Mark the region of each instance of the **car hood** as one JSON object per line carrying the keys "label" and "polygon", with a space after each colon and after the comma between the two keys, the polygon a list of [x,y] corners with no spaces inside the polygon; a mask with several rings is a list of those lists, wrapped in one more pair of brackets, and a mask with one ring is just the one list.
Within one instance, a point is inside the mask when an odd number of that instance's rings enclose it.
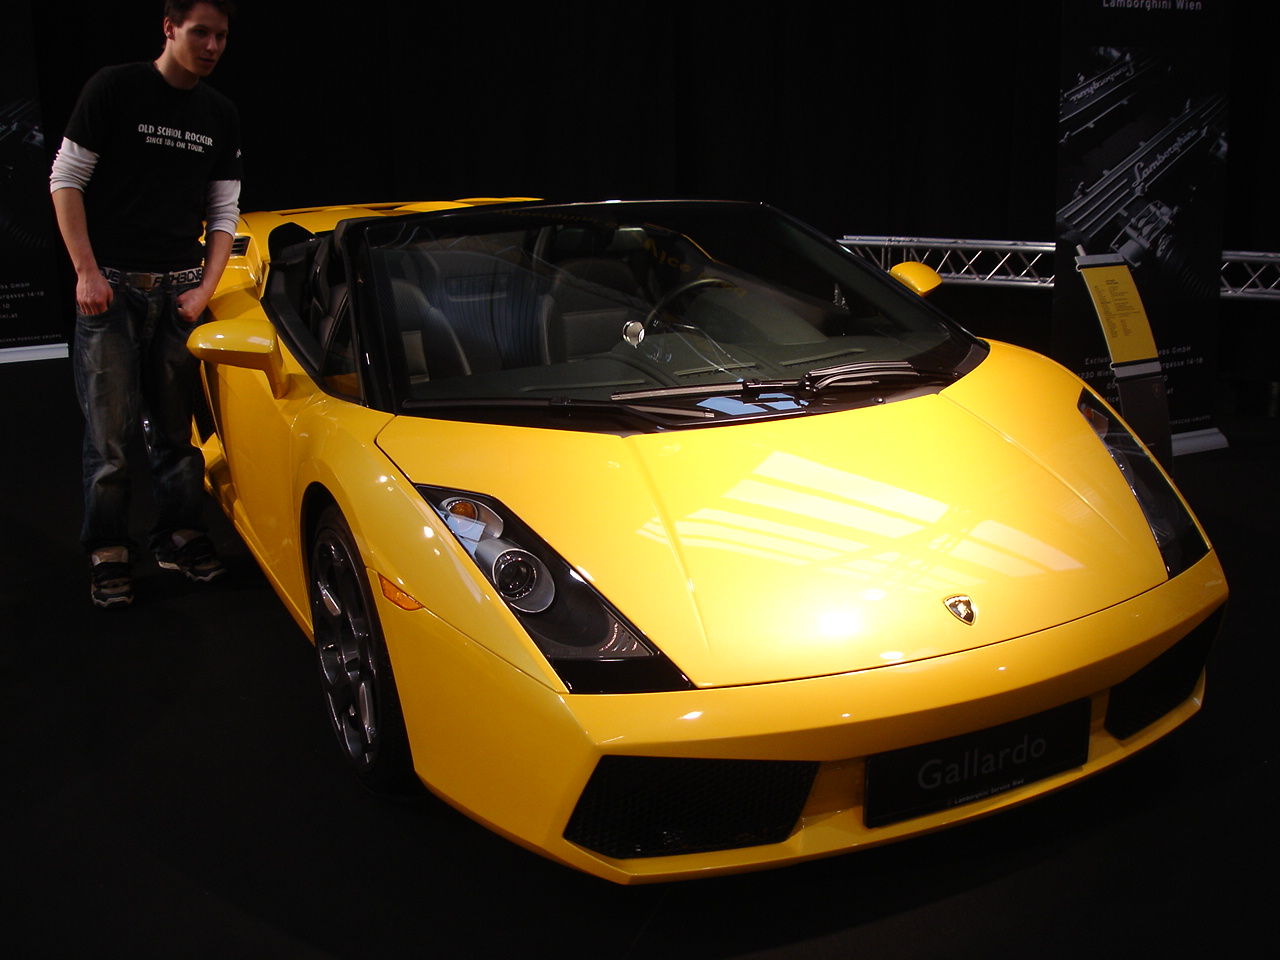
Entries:
{"label": "car hood", "polygon": [[[854,410],[755,423],[627,436],[397,417],[379,436],[379,446],[414,481],[488,494],[508,505],[650,638],[699,686],[749,684],[864,670],[944,655],[1033,633],[1122,602],[1166,580],[1166,572],[1142,513],[1117,468],[1077,410],[1081,382],[1048,360],[1017,348],[997,345],[978,368],[940,394]],[[971,624],[958,616],[965,601],[977,612]]]}

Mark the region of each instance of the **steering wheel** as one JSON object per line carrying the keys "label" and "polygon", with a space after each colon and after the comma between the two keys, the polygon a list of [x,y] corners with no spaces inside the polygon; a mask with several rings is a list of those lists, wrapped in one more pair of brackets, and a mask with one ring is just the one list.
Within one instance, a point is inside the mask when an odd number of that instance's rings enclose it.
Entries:
{"label": "steering wheel", "polygon": [[[702,277],[677,286],[662,296],[645,317],[643,324],[643,330],[647,333],[654,332],[658,316],[674,301],[688,292],[705,287],[732,287],[737,285],[728,280],[716,277]],[[678,329],[693,330],[692,326],[685,324],[672,324]]]}

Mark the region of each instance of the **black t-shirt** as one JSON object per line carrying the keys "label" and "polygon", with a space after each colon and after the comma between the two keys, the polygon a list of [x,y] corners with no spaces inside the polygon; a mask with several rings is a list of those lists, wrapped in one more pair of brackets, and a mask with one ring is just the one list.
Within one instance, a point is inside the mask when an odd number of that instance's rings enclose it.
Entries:
{"label": "black t-shirt", "polygon": [[187,91],[170,86],[151,63],[137,63],[103,68],[87,82],[67,127],[66,137],[100,157],[84,193],[90,240],[99,264],[124,269],[157,270],[180,269],[201,264],[203,255],[200,243],[210,181],[241,179],[238,113],[230,100],[202,82]]}

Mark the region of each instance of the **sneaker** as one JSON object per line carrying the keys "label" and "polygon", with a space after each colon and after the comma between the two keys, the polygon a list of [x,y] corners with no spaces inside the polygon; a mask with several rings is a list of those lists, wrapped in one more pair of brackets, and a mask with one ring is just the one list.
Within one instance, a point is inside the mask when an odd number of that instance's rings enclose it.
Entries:
{"label": "sneaker", "polygon": [[131,605],[134,595],[128,551],[126,547],[107,547],[93,551],[90,558],[91,568],[91,599],[94,604],[104,610],[123,609]]}
{"label": "sneaker", "polygon": [[180,531],[172,536],[173,548],[157,550],[156,559],[159,566],[166,569],[180,570],[190,579],[197,582],[209,582],[225,573],[226,569],[219,558],[212,542],[206,535],[190,531]]}

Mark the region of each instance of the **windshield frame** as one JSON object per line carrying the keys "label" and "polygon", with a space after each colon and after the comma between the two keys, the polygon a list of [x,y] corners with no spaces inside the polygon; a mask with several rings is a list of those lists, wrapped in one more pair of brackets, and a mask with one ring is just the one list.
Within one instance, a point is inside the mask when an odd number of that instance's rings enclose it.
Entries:
{"label": "windshield frame", "polygon": [[[612,201],[568,204],[518,203],[345,221],[334,234],[356,275],[352,300],[369,343],[378,345],[387,381],[387,412],[420,417],[609,432],[679,429],[824,412],[933,394],[979,365],[988,347],[892,277],[794,218],[766,205],[729,201]],[[461,302],[495,290],[491,267],[483,278],[470,266],[445,279],[407,281],[389,265],[426,251],[433,265],[501,255],[518,266],[502,265],[503,296],[537,301],[541,310],[560,310],[563,302],[550,295],[566,274],[550,245],[576,233],[588,234],[607,233],[613,249],[644,242],[641,253],[630,255],[669,278],[666,289],[625,292],[574,276],[573,289],[606,299],[622,318],[609,351],[574,358],[554,357],[545,331],[516,330],[528,359],[487,371],[468,370],[461,346],[451,375],[415,376],[407,329],[443,295]],[[909,360],[931,378],[831,378],[834,387],[814,396],[807,373],[863,359],[848,335],[826,338],[841,348],[829,351],[817,326],[808,342],[777,347],[772,339],[746,344],[758,326],[774,324],[779,300],[798,316],[823,310],[839,315],[847,292],[834,280],[825,300],[805,272],[843,279],[859,300],[877,307],[877,318],[931,346],[912,353],[906,340],[889,360]],[[811,287],[807,293],[714,256],[739,238],[749,260],[752,227],[781,236],[760,241],[764,268],[772,271],[791,243],[796,262],[784,266]],[[744,384],[763,382],[778,389],[775,403],[741,403]],[[722,234],[705,248],[705,237],[671,227],[692,223],[712,224]],[[643,394],[682,383],[707,387],[653,400]],[[562,389],[547,371],[553,368],[587,379]],[[693,304],[683,315],[663,297],[681,298],[680,277]],[[701,326],[682,322],[703,301]],[[788,315],[785,337],[804,329]],[[606,411],[609,402],[644,410]],[[868,333],[867,342],[880,345],[893,340]],[[492,240],[500,235],[511,249],[499,252]],[[788,381],[804,382],[805,391],[783,389]],[[784,353],[788,350],[802,359],[796,368]],[[717,317],[721,327],[710,331],[709,317]],[[720,342],[721,329],[738,338]]]}

